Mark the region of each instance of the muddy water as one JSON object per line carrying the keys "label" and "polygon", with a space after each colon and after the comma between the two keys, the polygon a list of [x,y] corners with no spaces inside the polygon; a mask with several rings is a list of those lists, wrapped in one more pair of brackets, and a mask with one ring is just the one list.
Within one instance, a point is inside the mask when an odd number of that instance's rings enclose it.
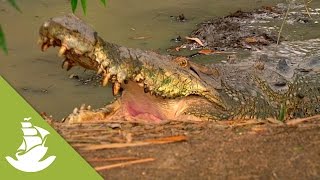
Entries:
{"label": "muddy water", "polygon": [[[99,107],[113,99],[111,94],[110,87],[98,87],[90,85],[84,85],[74,79],[69,79],[70,74],[75,74],[81,77],[89,77],[91,73],[85,72],[79,68],[75,68],[68,72],[60,68],[61,59],[56,56],[57,49],[50,49],[46,53],[42,53],[36,43],[38,30],[41,23],[51,17],[62,15],[71,12],[68,0],[40,0],[38,1],[24,1],[18,2],[23,12],[21,15],[2,0],[0,6],[0,22],[5,31],[9,49],[8,57],[0,53],[0,74],[13,85],[18,92],[39,112],[46,112],[59,119],[70,113],[74,107],[78,106],[83,103],[90,104],[95,108]],[[219,0],[204,0],[200,1],[194,0],[171,0],[161,1],[139,0],[132,1],[122,0],[109,1],[107,8],[103,8],[99,1],[88,2],[88,15],[83,18],[93,26],[100,34],[106,40],[127,46],[148,49],[163,50],[175,44],[169,40],[179,35],[184,36],[194,29],[196,24],[204,20],[223,15],[233,12],[239,9],[245,10],[282,1],[259,0],[235,0],[231,1]],[[176,22],[169,16],[174,16],[184,13],[188,21],[183,23]],[[133,40],[137,37],[146,37],[142,40]],[[81,9],[78,8],[77,14],[82,15]]]}

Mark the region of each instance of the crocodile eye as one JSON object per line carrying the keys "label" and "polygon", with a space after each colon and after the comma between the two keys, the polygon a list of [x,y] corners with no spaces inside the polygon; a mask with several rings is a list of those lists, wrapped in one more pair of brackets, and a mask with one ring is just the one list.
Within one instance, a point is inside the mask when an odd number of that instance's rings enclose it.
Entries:
{"label": "crocodile eye", "polygon": [[186,57],[178,57],[172,60],[175,62],[180,66],[183,67],[187,67],[189,65],[188,60]]}
{"label": "crocodile eye", "polygon": [[184,60],[180,62],[179,65],[183,67],[187,67],[188,63],[186,60]]}

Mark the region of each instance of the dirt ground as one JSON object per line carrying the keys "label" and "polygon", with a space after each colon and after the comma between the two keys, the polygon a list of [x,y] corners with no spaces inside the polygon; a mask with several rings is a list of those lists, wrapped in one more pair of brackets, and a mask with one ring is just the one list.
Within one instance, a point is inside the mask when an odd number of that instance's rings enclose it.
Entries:
{"label": "dirt ground", "polygon": [[[318,116],[313,121],[296,125],[247,123],[243,124],[235,123],[222,124],[215,122],[208,123],[204,122],[199,123],[183,122],[170,122],[162,124],[147,124],[123,122],[112,122],[106,123],[69,125],[55,122],[51,125],[66,139],[105,179],[320,179],[320,120]],[[118,163],[138,161],[138,164],[125,165],[117,167]],[[146,162],[139,162],[141,159]]]}

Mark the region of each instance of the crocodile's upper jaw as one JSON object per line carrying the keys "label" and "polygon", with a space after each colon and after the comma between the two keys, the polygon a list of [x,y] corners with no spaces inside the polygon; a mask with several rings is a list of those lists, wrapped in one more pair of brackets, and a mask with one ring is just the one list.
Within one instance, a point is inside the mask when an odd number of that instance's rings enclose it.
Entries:
{"label": "crocodile's upper jaw", "polygon": [[[80,19],[72,14],[64,16],[51,18],[51,19],[43,23],[43,24],[40,28],[39,33],[40,37],[39,42],[42,51],[48,50],[47,49],[52,46],[54,47],[56,46],[60,47],[58,54],[58,56],[63,57],[63,55],[65,59],[62,64],[62,68],[66,68],[68,70],[77,65],[81,66],[87,69],[98,71],[98,74],[106,72],[110,67],[109,59],[105,56],[104,47],[105,43],[90,26]],[[123,83],[124,78],[119,82],[119,75],[117,79],[113,80],[113,92],[116,96],[120,89],[120,84]],[[105,75],[103,85],[105,86],[111,77],[109,73],[108,79]]]}

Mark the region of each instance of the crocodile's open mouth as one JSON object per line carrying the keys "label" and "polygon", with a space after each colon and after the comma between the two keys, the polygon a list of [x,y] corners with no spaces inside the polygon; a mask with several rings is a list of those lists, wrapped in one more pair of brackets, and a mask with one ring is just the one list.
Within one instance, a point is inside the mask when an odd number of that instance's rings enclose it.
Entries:
{"label": "crocodile's open mouth", "polygon": [[[192,69],[191,73],[187,72],[185,76],[174,74],[164,70],[155,65],[149,67],[149,63],[144,64],[143,67],[147,66],[141,76],[143,70],[137,69],[143,65],[129,64],[131,61],[123,63],[119,57],[110,57],[106,51],[119,51],[120,47],[115,48],[109,44],[107,48],[105,43],[90,26],[86,25],[84,22],[73,15],[53,18],[43,24],[40,28],[40,36],[39,43],[43,52],[50,47],[59,47],[58,56],[65,58],[61,66],[69,71],[74,66],[78,65],[91,70],[97,71],[97,73],[103,75],[102,84],[104,87],[108,82],[112,83],[113,95],[119,95],[120,89],[124,89],[119,99],[115,102],[104,108],[96,110],[90,110],[83,108],[72,113],[77,116],[69,116],[70,121],[75,122],[90,120],[107,120],[114,119],[145,120],[154,122],[158,122],[162,120],[200,120],[200,118],[187,112],[186,109],[189,109],[191,104],[193,108],[200,104],[213,104],[207,98],[197,95],[198,91],[208,94],[206,89],[199,84],[188,86],[194,77],[199,80],[196,70]],[[167,58],[167,56],[162,56],[155,53],[146,56],[151,58],[159,56],[160,58],[155,61],[161,62],[162,58]],[[158,71],[157,77],[154,78],[153,71]],[[173,63],[165,66],[172,68]],[[131,60],[139,57],[132,57],[129,51]],[[159,86],[160,82],[160,87],[154,90],[154,86]],[[124,49],[124,53],[130,50]],[[165,90],[160,91],[161,87]],[[139,71],[138,75],[135,71]]]}
{"label": "crocodile's open mouth", "polygon": [[148,93],[144,93],[142,88],[135,83],[129,80],[129,84],[124,85],[124,90],[121,96],[115,103],[111,104],[113,110],[112,114],[107,115],[107,119],[124,119],[137,121],[160,122],[164,120],[187,120],[200,121],[201,119],[193,115],[185,113],[188,108],[190,108],[190,103],[194,106],[202,106],[209,102],[207,100],[198,96],[190,96],[179,98],[171,99],[167,99],[152,95]]}
{"label": "crocodile's open mouth", "polygon": [[[106,109],[101,111],[91,111],[85,108],[79,109],[68,117],[68,121],[73,123],[90,121],[115,120],[124,119],[132,121],[143,121],[160,123],[164,120],[188,120],[199,121],[203,119],[190,114],[186,114],[185,110],[189,108],[190,104],[202,106],[205,104],[210,104],[206,99],[195,95],[171,99],[154,95],[153,93],[147,92],[146,88],[141,87],[138,83],[131,81],[121,84],[121,96],[116,101],[111,104],[107,105]],[[94,61],[88,61],[88,57],[81,56],[71,49],[67,48],[61,44],[61,41],[56,39],[44,42],[40,41],[40,44],[42,51],[46,51],[50,46],[55,47],[59,47],[58,56],[65,56],[66,58],[62,64],[62,68],[69,70],[75,65],[79,65],[87,69],[95,69]],[[116,88],[113,82],[113,92],[116,96],[120,90]],[[102,84],[107,83],[102,80]],[[45,37],[41,37],[41,39],[46,39]],[[87,63],[92,62],[94,63]]]}

